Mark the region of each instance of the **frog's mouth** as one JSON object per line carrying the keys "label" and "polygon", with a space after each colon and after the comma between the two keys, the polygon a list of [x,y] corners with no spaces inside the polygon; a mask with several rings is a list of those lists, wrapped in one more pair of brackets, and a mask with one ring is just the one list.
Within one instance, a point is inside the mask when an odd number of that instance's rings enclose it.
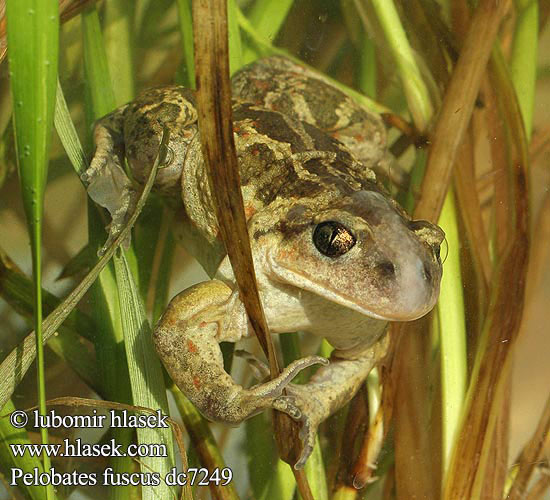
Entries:
{"label": "frog's mouth", "polygon": [[[420,281],[414,277],[406,279],[412,283],[402,283],[400,288],[402,292],[391,297],[373,292],[369,293],[366,286],[362,293],[357,293],[357,287],[351,287],[350,293],[342,292],[347,287],[338,287],[338,278],[332,280],[328,279],[315,278],[302,268],[290,268],[286,266],[284,261],[280,262],[274,255],[268,255],[268,263],[274,278],[283,283],[312,293],[327,301],[336,303],[342,306],[374,319],[389,321],[410,321],[418,319],[427,314],[435,305],[439,292],[440,271],[438,276],[434,276],[435,282],[419,287]],[[342,276],[342,283],[346,280],[346,276]]]}

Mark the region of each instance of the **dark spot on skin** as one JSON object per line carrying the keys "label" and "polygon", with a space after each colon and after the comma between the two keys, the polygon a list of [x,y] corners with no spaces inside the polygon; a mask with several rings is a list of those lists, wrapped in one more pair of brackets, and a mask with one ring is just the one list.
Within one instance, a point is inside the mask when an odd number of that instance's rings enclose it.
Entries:
{"label": "dark spot on skin", "polygon": [[326,151],[335,153],[338,159],[342,161],[350,162],[353,160],[351,154],[346,150],[344,145],[341,142],[325,133],[320,129],[305,122],[302,122],[305,130],[314,141],[314,149],[318,151]]}
{"label": "dark spot on skin", "polygon": [[268,234],[273,231],[271,229],[268,229],[264,230],[256,230],[253,234],[253,239],[257,241],[259,239],[264,236]]}
{"label": "dark spot on skin", "polygon": [[343,164],[338,161],[330,161],[330,167],[338,171],[342,172],[342,177],[334,174],[327,169],[327,164],[326,160],[316,158],[307,161],[302,164],[302,167],[307,171],[319,177],[320,180],[327,185],[342,192],[342,194],[349,195],[353,190],[346,178],[347,172],[343,167]]}
{"label": "dark spot on skin", "polygon": [[336,111],[345,99],[345,95],[337,89],[327,86],[327,84],[319,80],[313,78],[309,78],[304,89],[299,93],[303,96],[314,119],[317,126],[322,129],[328,129],[332,128],[339,118]]}
{"label": "dark spot on skin", "polygon": [[384,261],[378,264],[377,263],[376,269],[379,274],[384,278],[391,278],[395,276],[395,267],[393,263],[389,261]]}
{"label": "dark spot on skin", "polygon": [[308,210],[306,206],[299,204],[297,204],[287,211],[285,219],[288,221],[292,222],[299,221],[303,220],[306,215],[307,211]]}
{"label": "dark spot on skin", "polygon": [[255,196],[266,205],[274,201],[277,196],[282,192],[285,186],[288,188],[288,185],[294,185],[298,179],[296,172],[294,170],[288,171],[285,169],[279,169],[279,171],[273,173],[276,175],[270,176],[266,181],[261,188],[259,188]]}
{"label": "dark spot on skin", "polygon": [[286,239],[288,239],[294,236],[302,233],[307,227],[311,226],[311,222],[300,222],[302,223],[297,222],[281,221],[276,228],[279,233]]}
{"label": "dark spot on skin", "polygon": [[288,116],[292,116],[294,118],[299,119],[295,112],[294,105],[294,101],[293,103],[291,96],[287,93],[281,95],[277,99],[273,100],[271,105],[272,109],[280,112]]}
{"label": "dark spot on skin", "polygon": [[293,153],[306,151],[307,149],[302,137],[290,125],[282,114],[275,112],[258,108],[248,102],[234,108],[233,113],[233,118],[235,122],[246,120],[250,120],[255,122],[255,126],[258,133],[265,135],[276,141],[289,144]]}

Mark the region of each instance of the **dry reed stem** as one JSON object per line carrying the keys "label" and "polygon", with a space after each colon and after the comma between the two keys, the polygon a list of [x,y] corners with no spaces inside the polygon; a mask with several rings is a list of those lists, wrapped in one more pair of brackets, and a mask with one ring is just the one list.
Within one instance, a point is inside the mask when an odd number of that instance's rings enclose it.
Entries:
{"label": "dry reed stem", "polygon": [[372,475],[376,475],[376,470],[375,468],[378,457],[382,448],[386,431],[384,427],[384,407],[381,405],[378,409],[373,422],[368,426],[368,430],[364,436],[360,451],[352,472],[353,484],[358,489],[362,488],[374,479]]}
{"label": "dry reed stem", "polygon": [[[364,439],[370,428],[368,421],[369,417],[367,392],[366,385],[363,386],[350,402],[347,413],[345,423],[341,437],[338,465],[338,469],[336,473],[335,485],[333,489],[335,492],[347,490],[354,487],[355,483],[354,479],[358,461],[360,460],[355,453],[356,447],[356,443]],[[364,486],[355,486],[356,490]]]}
{"label": "dry reed stem", "polygon": [[[425,368],[428,364],[425,358],[428,326],[427,317],[404,325],[400,330],[406,330],[399,340],[398,362],[392,368],[398,372],[394,375],[398,381],[395,396],[395,470],[397,498],[438,498],[439,493],[433,461],[437,459],[432,454],[432,438],[429,422],[429,391]],[[401,356],[405,353],[414,357],[405,359]]]}
{"label": "dry reed stem", "polygon": [[538,479],[529,492],[525,500],[539,500],[544,497],[544,493],[550,486],[550,474],[547,468],[541,472],[543,473],[539,479]]}
{"label": "dry reed stem", "polygon": [[466,232],[466,238],[469,243],[476,274],[480,279],[480,293],[484,298],[487,294],[492,271],[489,253],[489,245],[483,222],[480,202],[475,183],[475,177],[473,146],[472,136],[468,134],[458,151],[457,168],[454,172],[454,177],[457,199]]}
{"label": "dry reed stem", "polygon": [[529,276],[527,281],[526,300],[528,304],[533,296],[540,287],[544,276],[544,272],[548,265],[549,249],[548,243],[550,240],[550,191],[547,191],[544,196],[535,222],[532,226],[536,228],[537,235],[532,244],[529,266]]}
{"label": "dry reed stem", "polygon": [[503,398],[502,408],[498,415],[490,450],[489,455],[493,458],[488,465],[485,471],[487,479],[484,484],[481,498],[494,499],[501,498],[503,487],[505,483],[508,470],[509,431],[510,425],[511,379],[510,372],[507,377],[508,379],[505,383],[505,394]]}
{"label": "dry reed stem", "polygon": [[457,152],[462,141],[471,116],[480,85],[501,20],[509,5],[510,0],[483,0],[476,9],[458,61],[452,74],[432,137],[432,146],[429,151],[426,169],[419,198],[414,213],[415,217],[431,220],[437,220],[445,198]]}
{"label": "dry reed stem", "polygon": [[505,203],[509,200],[509,238],[498,260],[489,308],[466,400],[461,429],[453,454],[443,498],[479,498],[484,488],[484,483],[493,479],[485,476],[495,428],[507,391],[508,376],[511,366],[513,347],[517,338],[523,310],[528,252],[528,202],[526,166],[528,162],[527,149],[522,119],[514,91],[501,58],[497,55],[492,59],[490,67],[493,86],[497,89],[502,118],[507,125],[509,152],[508,170],[509,184],[508,197],[499,201]]}
{"label": "dry reed stem", "polygon": [[[193,13],[198,118],[202,151],[209,174],[209,178],[216,203],[216,213],[221,235],[229,257],[239,289],[241,299],[246,308],[251,325],[269,361],[271,377],[276,379],[280,371],[258,292],[242,198],[240,177],[233,135],[229,65],[228,29],[226,0],[194,0]],[[299,424],[279,412],[274,412],[274,428],[281,458],[289,463],[295,463],[299,454]],[[304,500],[312,500],[312,494],[304,471],[292,468],[300,492]]]}
{"label": "dry reed stem", "polygon": [[279,368],[258,293],[243,204],[239,171],[233,135],[227,25],[227,12],[225,0],[198,0],[193,3],[194,36],[196,69],[197,106],[201,145],[216,203],[216,214],[221,235],[234,271],[241,298],[246,308],[253,328],[264,351],[268,357],[273,378],[279,374]]}
{"label": "dry reed stem", "polygon": [[[459,148],[470,120],[480,85],[501,20],[509,5],[509,1],[496,2],[492,0],[481,1],[475,12],[458,61],[450,80],[432,138],[432,145],[428,157],[426,170],[414,216],[421,219],[437,220],[444,201]],[[423,384],[419,379],[418,357],[422,354],[422,343],[413,339],[414,333],[408,332],[401,338],[397,358],[397,380],[407,380],[407,384],[396,383],[396,480],[399,497],[408,498],[412,495],[429,498],[438,498],[439,490],[434,481],[433,465],[422,452],[431,457],[432,451],[426,429],[427,419],[424,414],[427,402],[427,395],[418,393]],[[414,390],[405,390],[404,386],[411,387],[412,378]],[[470,498],[460,494],[450,498]],[[413,457],[419,458],[412,468]]]}
{"label": "dry reed stem", "polygon": [[550,422],[550,397],[549,397],[535,431],[531,438],[524,448],[516,461],[519,465],[519,469],[508,495],[507,500],[520,500],[525,498],[529,481],[536,465],[540,463],[545,445],[549,442]]}

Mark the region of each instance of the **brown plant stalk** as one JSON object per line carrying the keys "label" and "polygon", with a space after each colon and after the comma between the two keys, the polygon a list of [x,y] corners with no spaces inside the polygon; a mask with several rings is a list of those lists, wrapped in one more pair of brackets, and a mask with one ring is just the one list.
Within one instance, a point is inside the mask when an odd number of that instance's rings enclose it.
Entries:
{"label": "brown plant stalk", "polygon": [[[247,311],[250,322],[262,347],[268,358],[271,377],[276,379],[280,370],[259,296],[250,246],[241,190],[241,185],[233,135],[229,62],[227,7],[225,0],[194,0],[193,13],[198,120],[202,150],[216,204],[216,213],[221,235],[231,263],[242,301]],[[274,422],[279,450],[282,458],[289,463],[294,463],[299,455],[297,447],[299,426],[286,415],[274,411]],[[293,469],[300,493],[305,500],[312,500],[311,492],[304,471]]]}

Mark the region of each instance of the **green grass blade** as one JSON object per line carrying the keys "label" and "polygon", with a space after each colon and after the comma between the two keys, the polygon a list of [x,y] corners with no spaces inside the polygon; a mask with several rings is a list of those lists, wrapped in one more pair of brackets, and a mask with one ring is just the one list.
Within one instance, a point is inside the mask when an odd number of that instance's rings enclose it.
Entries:
{"label": "green grass blade", "polygon": [[[23,445],[32,444],[25,429],[19,429],[15,428],[11,425],[9,417],[5,416],[10,414],[16,409],[11,400],[9,400],[0,411],[1,418],[0,419],[0,462],[2,471],[9,483],[11,480],[11,470],[18,468],[27,473],[32,471],[36,468],[40,474],[43,472],[42,462],[36,457],[30,457],[27,453],[21,457],[15,457],[9,445]],[[47,498],[44,488],[38,485],[26,485],[20,478],[14,488],[23,493],[25,497],[31,500],[44,500]]]}
{"label": "green grass blade", "polygon": [[438,305],[438,313],[440,329],[441,375],[443,466],[443,472],[447,470],[457,431],[460,421],[467,383],[466,329],[463,291],[460,261],[460,239],[457,225],[456,208],[453,194],[450,190],[444,202],[439,224],[445,232],[448,248],[448,254],[445,261]]}
{"label": "green grass blade", "polygon": [[[248,19],[258,34],[267,40],[273,41],[276,37],[286,18],[295,0],[256,0],[253,5],[248,14]],[[258,57],[258,52],[251,47],[247,46],[243,52],[243,64],[248,64]]]}
{"label": "green grass blade", "polygon": [[134,71],[133,32],[134,20],[133,16],[134,10],[134,0],[110,0],[104,4],[104,34],[105,44],[109,66],[114,79],[114,84],[113,88],[117,105],[121,105],[133,99],[135,92]]}
{"label": "green grass blade", "polygon": [[110,75],[98,14],[96,8],[92,7],[83,12],[82,17],[84,63],[94,118],[96,119],[112,111],[116,106],[116,102]]}
{"label": "green grass blade", "polygon": [[[327,483],[319,439],[317,434],[313,451],[304,468],[313,496],[316,500],[327,500],[328,496]],[[285,365],[289,364],[293,361],[302,357],[301,353],[299,336],[296,333],[288,335],[281,335],[279,339]],[[308,379],[308,371],[301,371],[293,380],[294,383],[306,383]]]}
{"label": "green grass blade", "polygon": [[232,74],[236,71],[243,65],[242,46],[239,23],[238,20],[238,7],[234,0],[227,0],[228,18],[228,33],[229,53],[230,73]]}
{"label": "green grass blade", "polygon": [[[98,376],[95,357],[82,345],[82,339],[76,332],[84,333],[90,340],[94,330],[93,321],[88,316],[74,309],[60,328],[61,335],[49,337],[48,346],[57,354],[87,383],[95,390],[99,392]],[[13,263],[0,247],[0,296],[17,312],[26,318],[33,318],[33,284]],[[44,312],[48,314],[59,306],[60,300],[45,290],[42,290]]]}
{"label": "green grass blade", "polygon": [[182,84],[189,88],[195,88],[195,82],[193,32],[192,24],[191,1],[189,0],[177,0],[180,33],[182,41],[184,61],[184,76]]}
{"label": "green grass blade", "polygon": [[[31,280],[25,275],[22,272],[7,255],[1,247],[0,249],[0,296],[19,314],[25,317],[32,317],[33,311],[33,285]],[[67,317],[64,322],[64,326],[74,331],[78,331],[81,336],[91,341],[95,330],[94,323],[90,316],[80,311],[75,309]],[[49,315],[53,311],[58,307],[61,301],[57,297],[46,290],[42,288],[43,306],[43,312]]]}
{"label": "green grass blade", "polygon": [[[137,203],[136,209],[117,238],[106,250],[104,254],[85,277],[42,323],[44,342],[48,341],[73,310],[81,299],[98,277],[112,257],[115,251],[129,235],[130,231],[141,211],[149,194],[154,182],[154,176],[151,174]],[[32,332],[5,357],[0,366],[0,407],[7,403],[13,393],[15,388],[27,371],[36,355],[36,345],[34,332]],[[116,491],[123,491],[119,487]]]}
{"label": "green grass blade", "polygon": [[284,500],[292,500],[296,487],[294,476],[288,464],[278,458],[272,433],[264,432],[272,424],[266,411],[245,421],[246,437],[245,445],[248,462],[248,469],[251,487],[255,497],[259,500],[267,500],[273,498]]}
{"label": "green grass blade", "polygon": [[[163,374],[159,358],[156,354],[152,341],[152,330],[147,320],[141,298],[124,254],[114,257],[116,277],[119,289],[120,306],[127,358],[134,404],[153,409],[160,409],[165,416],[169,413]],[[168,457],[141,457],[141,469],[143,473],[158,472],[161,478],[165,477],[174,466],[173,441],[170,429],[154,428],[137,429],[139,444],[163,444],[167,447]],[[171,498],[174,494],[174,489],[162,481],[158,487],[142,486],[142,499],[147,500],[151,499],[162,500]]]}
{"label": "green grass blade", "polygon": [[54,121],[56,130],[68,157],[72,165],[79,177],[84,172],[87,167],[86,158],[79,139],[73,122],[70,115],[60,82],[58,80],[57,87],[57,95]]}
{"label": "green grass blade", "polygon": [[[47,175],[47,168],[53,121],[58,54],[59,15],[57,2],[46,2],[39,0],[9,0],[7,4],[9,59],[13,100],[15,104],[14,117],[18,164],[22,190],[23,201],[31,243],[34,291],[34,315],[37,355],[38,405],[40,414],[46,414],[42,318],[41,287],[41,241],[44,192]],[[55,496],[53,486],[46,486],[46,497],[52,500]],[[41,428],[40,433],[43,444],[48,442],[48,433],[46,428]],[[43,458],[45,472],[50,470],[50,459],[45,454]]]}
{"label": "green grass blade", "polygon": [[[113,264],[109,263],[100,274],[91,291],[97,328],[95,346],[102,379],[103,394],[110,400],[126,403],[132,403],[131,388],[125,351],[118,291]],[[94,6],[83,12],[81,17],[85,74],[86,78],[87,114],[90,123],[88,129],[91,130],[91,122],[113,110],[116,105],[98,14]],[[101,248],[106,236],[103,222],[96,207],[88,200],[88,225],[90,245],[97,251]],[[130,472],[134,469],[130,457],[111,457],[110,463],[116,473]],[[134,488],[130,486],[109,488],[109,500],[128,500],[134,493]],[[134,438],[131,429],[118,428],[113,430],[113,438],[124,446]]]}
{"label": "green grass blade", "polygon": [[426,129],[433,115],[433,109],[428,90],[421,75],[420,70],[415,60],[413,51],[410,45],[396,9],[393,0],[371,0],[372,5],[384,32],[387,43],[397,67],[412,118],[418,129],[422,131]]}
{"label": "green grass blade", "polygon": [[513,42],[510,63],[511,77],[515,88],[525,127],[528,141],[532,132],[537,70],[538,28],[539,9],[537,0],[516,0],[517,16],[516,29]]}
{"label": "green grass blade", "polygon": [[368,37],[367,33],[363,30],[361,34],[360,57],[360,61],[358,79],[358,89],[373,100],[376,96],[377,66],[376,63],[376,50],[374,42]]}

